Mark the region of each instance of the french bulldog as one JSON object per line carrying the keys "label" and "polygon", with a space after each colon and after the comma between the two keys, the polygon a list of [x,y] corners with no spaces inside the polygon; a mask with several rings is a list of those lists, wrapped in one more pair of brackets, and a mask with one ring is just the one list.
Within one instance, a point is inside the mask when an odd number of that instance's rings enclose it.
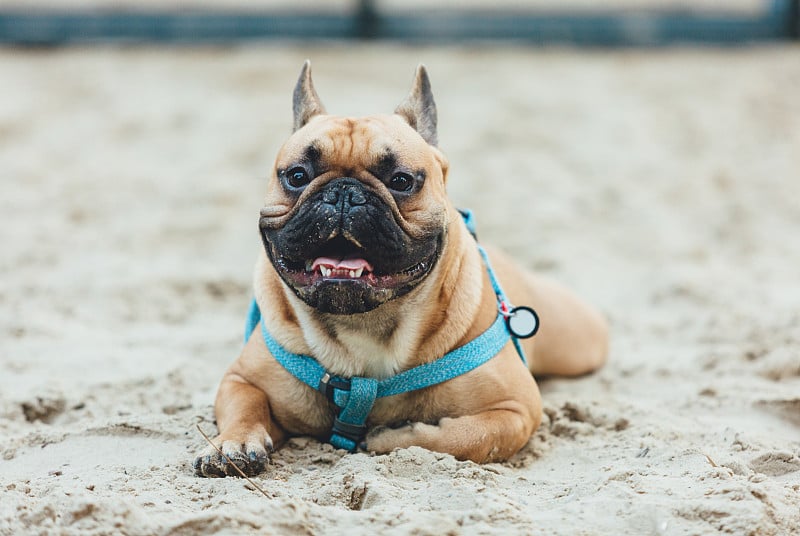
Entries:
{"label": "french bulldog", "polygon": [[[463,213],[456,209],[447,196],[448,160],[438,147],[436,109],[426,68],[418,66],[410,93],[392,114],[351,117],[328,115],[312,83],[309,61],[304,64],[293,95],[294,130],[276,157],[258,224],[263,246],[254,271],[254,321],[240,355],[223,376],[214,405],[219,434],[213,441],[223,454],[209,446],[193,461],[196,474],[205,477],[238,476],[262,473],[272,451],[294,435],[311,436],[325,442],[338,437],[346,448],[380,454],[415,445],[479,463],[505,461],[521,449],[541,422],[542,406],[535,375],[581,376],[600,367],[607,357],[608,327],[602,315],[561,285],[520,268],[498,250],[480,247]],[[516,338],[508,323],[510,303],[534,307],[542,324],[533,338]],[[355,419],[346,417],[352,406],[362,405],[355,389],[366,392],[367,405]],[[409,391],[391,390],[403,381],[412,384]]]}

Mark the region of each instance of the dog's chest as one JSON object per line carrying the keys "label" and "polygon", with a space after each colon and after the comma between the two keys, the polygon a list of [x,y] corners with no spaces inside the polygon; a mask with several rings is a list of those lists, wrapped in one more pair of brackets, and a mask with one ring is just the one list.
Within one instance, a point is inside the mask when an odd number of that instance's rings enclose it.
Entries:
{"label": "dog's chest", "polygon": [[397,329],[389,336],[375,336],[362,328],[357,330],[338,327],[333,338],[326,336],[309,342],[314,349],[318,361],[329,371],[346,377],[361,376],[379,379],[393,376],[409,362],[413,338],[413,333],[399,325]]}

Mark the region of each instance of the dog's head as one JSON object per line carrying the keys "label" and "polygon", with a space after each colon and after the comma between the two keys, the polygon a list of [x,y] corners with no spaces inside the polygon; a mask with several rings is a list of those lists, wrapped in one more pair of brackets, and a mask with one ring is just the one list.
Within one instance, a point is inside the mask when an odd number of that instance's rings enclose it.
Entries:
{"label": "dog's head", "polygon": [[436,109],[425,68],[418,67],[410,95],[392,114],[355,118],[327,115],[312,84],[309,62],[305,62],[294,93],[294,132],[278,153],[268,189],[266,204],[261,212],[260,227],[267,255],[283,281],[305,303],[324,313],[341,314],[364,313],[407,294],[423,282],[433,269],[443,251],[447,221],[447,202],[445,188],[447,161],[437,148]]}

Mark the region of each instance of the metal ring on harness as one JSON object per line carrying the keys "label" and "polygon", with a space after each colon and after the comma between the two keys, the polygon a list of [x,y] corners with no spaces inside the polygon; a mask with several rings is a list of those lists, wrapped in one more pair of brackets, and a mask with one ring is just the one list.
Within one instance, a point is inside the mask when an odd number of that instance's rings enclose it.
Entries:
{"label": "metal ring on harness", "polygon": [[337,376],[332,376],[326,372],[320,380],[317,389],[331,402],[338,406],[335,400],[335,390],[351,391],[351,382],[349,379],[341,378]]}

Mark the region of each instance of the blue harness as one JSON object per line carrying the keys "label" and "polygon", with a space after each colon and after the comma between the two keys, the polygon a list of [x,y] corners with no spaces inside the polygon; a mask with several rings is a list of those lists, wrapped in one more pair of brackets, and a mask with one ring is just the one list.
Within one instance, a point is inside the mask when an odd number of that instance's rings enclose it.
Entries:
{"label": "blue harness", "polygon": [[[352,451],[357,449],[367,430],[365,423],[376,399],[430,387],[471,371],[496,356],[508,341],[512,340],[522,361],[527,364],[523,350],[518,339],[510,330],[508,322],[513,313],[492,269],[486,251],[478,244],[478,249],[483,259],[494,290],[497,296],[499,313],[492,325],[477,338],[434,361],[415,367],[383,380],[364,377],[343,378],[330,373],[312,357],[289,352],[271,336],[262,320],[260,310],[254,298],[251,303],[246,324],[245,343],[259,323],[266,346],[272,355],[288,372],[313,389],[318,390],[340,409],[339,415],[335,417],[329,441],[335,447]],[[468,229],[475,237],[475,224],[471,211],[460,211]]]}

